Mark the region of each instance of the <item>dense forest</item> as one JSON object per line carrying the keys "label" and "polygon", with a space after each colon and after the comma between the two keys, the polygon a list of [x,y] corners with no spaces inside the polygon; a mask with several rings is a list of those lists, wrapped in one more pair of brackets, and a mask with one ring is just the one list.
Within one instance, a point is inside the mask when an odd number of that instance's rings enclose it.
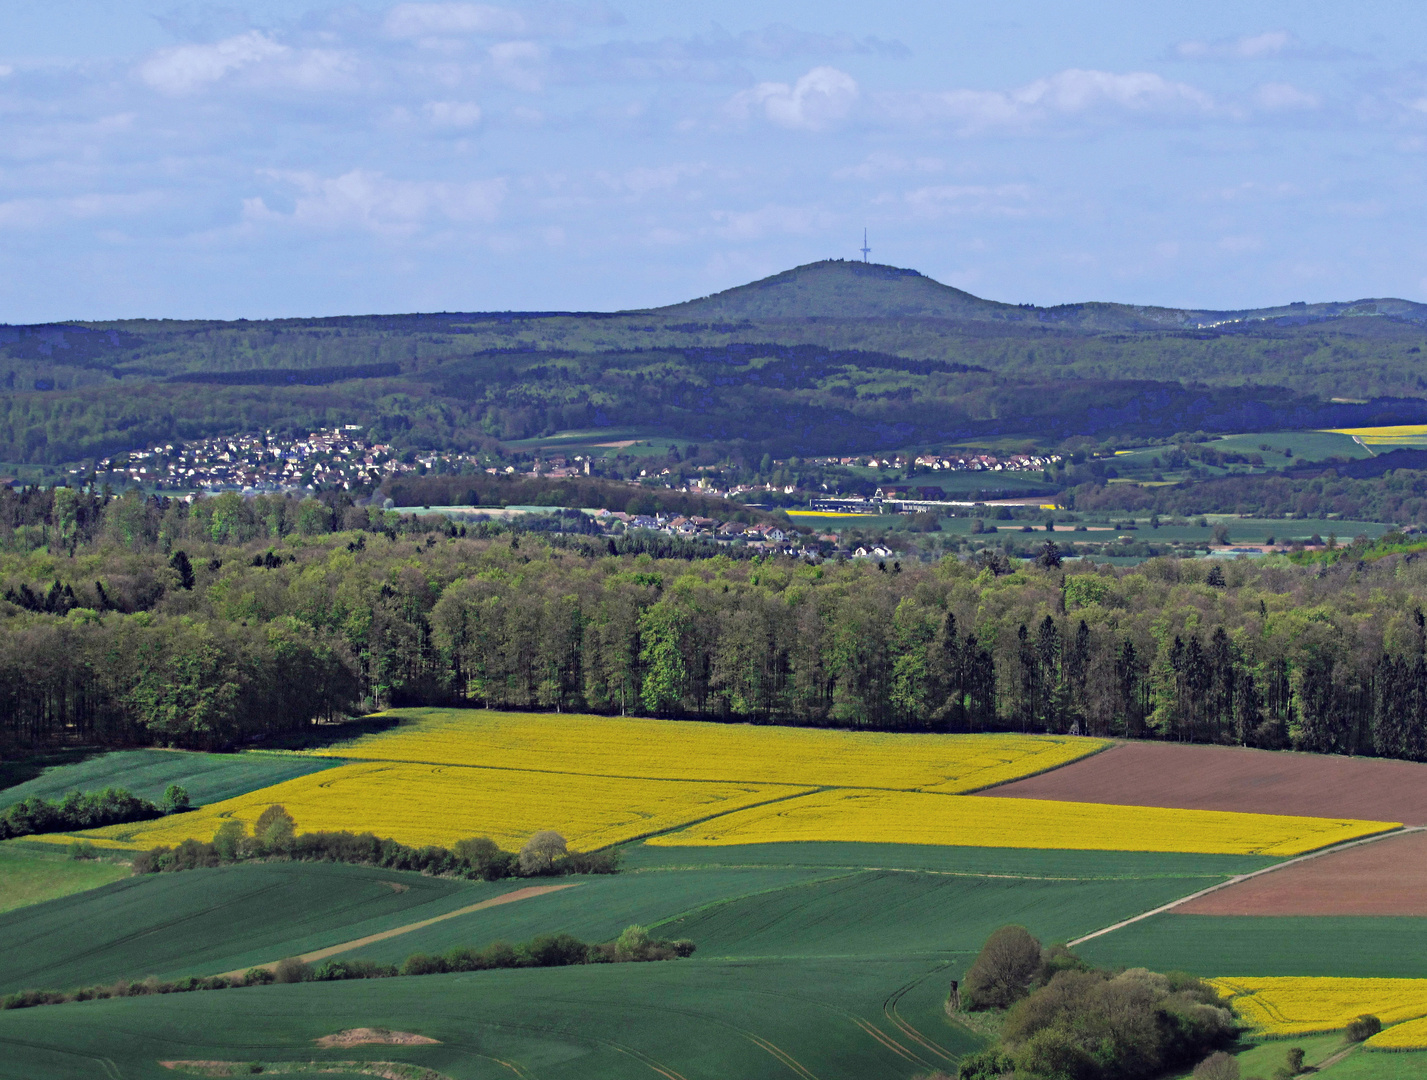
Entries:
{"label": "dense forest", "polygon": [[[633,429],[683,440],[728,442],[757,457],[882,451],[911,445],[1024,436],[1045,440],[1345,426],[1427,422],[1421,354],[1427,335],[1420,306],[1388,301],[1261,313],[1209,326],[1198,317],[1225,313],[1165,313],[1106,304],[1027,310],[957,294],[909,272],[850,264],[819,264],[793,271],[794,301],[771,305],[723,296],[659,311],[624,313],[456,313],[220,323],[163,321],[0,328],[0,462],[50,464],[81,462],[152,443],[252,431],[294,432],[356,422],[399,449],[478,449],[567,430]],[[939,302],[902,308],[876,291],[879,273],[930,287]]]}
{"label": "dense forest", "polygon": [[446,703],[879,729],[1072,731],[1427,759],[1427,663],[1423,650],[1427,565],[1413,549],[1360,547],[1317,562],[1155,559],[1131,569],[1013,561],[997,554],[904,563],[749,558],[510,528],[491,521],[463,529],[443,520],[276,497],[163,502],[133,493],[115,499],[68,490],[0,490],[0,738],[11,753],[68,743],[220,747],[304,737],[311,723],[393,704]]}

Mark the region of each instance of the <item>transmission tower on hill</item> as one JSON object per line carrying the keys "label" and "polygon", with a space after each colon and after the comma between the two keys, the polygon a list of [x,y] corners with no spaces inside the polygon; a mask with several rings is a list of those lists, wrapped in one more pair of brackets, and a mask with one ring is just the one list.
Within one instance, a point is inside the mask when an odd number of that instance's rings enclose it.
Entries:
{"label": "transmission tower on hill", "polygon": [[864,263],[868,262],[868,255],[871,250],[867,243],[867,230],[864,228],[864,243],[861,249],[860,249],[863,255]]}

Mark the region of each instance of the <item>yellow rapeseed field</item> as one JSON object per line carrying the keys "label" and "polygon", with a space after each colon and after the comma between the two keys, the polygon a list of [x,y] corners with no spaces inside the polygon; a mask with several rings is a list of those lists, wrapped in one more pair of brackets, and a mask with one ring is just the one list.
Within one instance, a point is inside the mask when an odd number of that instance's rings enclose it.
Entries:
{"label": "yellow rapeseed field", "polygon": [[518,849],[533,833],[546,828],[558,831],[578,850],[593,849],[805,789],[734,783],[702,783],[551,774],[406,763],[362,762],[304,776],[191,812],[148,822],[111,826],[83,834],[140,848],[175,844],[187,838],[209,841],[222,820],[235,816],[251,825],[268,805],[280,802],[295,819],[299,831],[334,830],[368,831],[412,845],[438,844],[448,846],[460,839],[485,834],[509,850]]}
{"label": "yellow rapeseed field", "polygon": [[1392,426],[1339,429],[1328,429],[1333,433],[1345,434],[1356,437],[1365,445],[1427,445],[1427,425],[1402,425]]}
{"label": "yellow rapeseed field", "polygon": [[1402,1051],[1427,1049],[1427,1016],[1389,1027],[1370,1038],[1363,1044],[1370,1049]]}
{"label": "yellow rapeseed field", "polygon": [[860,789],[823,791],[730,813],[647,842],[665,846],[714,846],[791,841],[845,841],[988,847],[1185,852],[1289,856],[1396,827],[1389,823],[1208,811]]}
{"label": "yellow rapeseed field", "polygon": [[[1308,977],[1219,978],[1211,981],[1242,1019],[1257,1029],[1272,1035],[1296,1035],[1342,1029],[1361,1014],[1376,1015],[1385,1025],[1427,1016],[1427,979]],[[1375,1040],[1392,1033],[1386,1031],[1374,1037],[1373,1045],[1382,1045]]]}
{"label": "yellow rapeseed field", "polygon": [[945,735],[878,733],[576,715],[506,713],[482,710],[411,709],[391,714],[403,718],[399,727],[319,752],[349,759],[425,762],[612,776],[766,784],[875,787],[955,793],[975,790],[1057,767],[1105,748],[1107,741],[1076,737],[1033,735]]}

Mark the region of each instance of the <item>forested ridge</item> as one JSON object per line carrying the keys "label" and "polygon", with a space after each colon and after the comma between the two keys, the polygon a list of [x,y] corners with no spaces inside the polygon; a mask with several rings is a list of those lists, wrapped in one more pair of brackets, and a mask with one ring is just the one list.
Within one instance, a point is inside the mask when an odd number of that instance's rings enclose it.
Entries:
{"label": "forested ridge", "polygon": [[[756,456],[873,452],[919,444],[1022,436],[1045,439],[1417,423],[1427,419],[1421,352],[1427,333],[1417,306],[1380,302],[1330,305],[1209,327],[1122,305],[1073,305],[1045,310],[970,299],[935,315],[835,304],[839,316],[803,316],[796,303],[777,317],[721,316],[710,300],[663,311],[616,313],[451,313],[231,322],[134,321],[0,328],[0,462],[75,463],[152,443],[272,429],[286,433],[356,422],[399,449],[470,449],[576,429],[632,428],[680,439],[734,443]],[[847,265],[793,270],[848,276],[855,295],[866,273]]]}
{"label": "forested ridge", "polygon": [[[219,747],[302,736],[310,723],[394,704],[448,703],[900,730],[1050,730],[1427,758],[1427,663],[1424,652],[1427,564],[1415,554],[1354,551],[1334,562],[1152,560],[1132,569],[1008,562],[1004,557],[919,563],[851,562],[623,554],[592,538],[514,531],[490,522],[462,531],[446,521],[279,497],[163,502],[133,494],[111,500],[66,489],[24,495],[0,488],[0,737],[11,752],[66,743]],[[21,511],[44,525],[13,525]]]}

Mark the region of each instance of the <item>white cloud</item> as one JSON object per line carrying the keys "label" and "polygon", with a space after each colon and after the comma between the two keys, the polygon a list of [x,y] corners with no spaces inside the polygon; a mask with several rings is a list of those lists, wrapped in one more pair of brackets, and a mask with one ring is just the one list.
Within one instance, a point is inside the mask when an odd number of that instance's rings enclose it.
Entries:
{"label": "white cloud", "polygon": [[1116,73],[1091,70],[1069,69],[1009,91],[952,90],[939,93],[882,95],[881,102],[892,117],[914,123],[953,122],[966,134],[995,129],[1027,129],[1051,120],[1105,114],[1136,115],[1203,115],[1213,110],[1213,99],[1195,87],[1148,72]]}
{"label": "white cloud", "polygon": [[457,35],[493,35],[526,33],[529,28],[527,20],[518,11],[484,4],[451,2],[447,3],[402,3],[389,10],[384,23],[385,32],[394,38],[418,38]]}
{"label": "white cloud", "polygon": [[1317,95],[1301,90],[1289,83],[1270,83],[1259,86],[1253,98],[1260,108],[1272,111],[1315,109],[1319,107],[1321,102]]}
{"label": "white cloud", "polygon": [[262,197],[243,199],[244,218],[253,223],[288,223],[323,229],[361,228],[393,239],[412,235],[434,220],[471,225],[495,220],[507,189],[504,178],[462,183],[394,180],[359,168],[337,177],[325,178],[310,172],[264,172],[265,176],[297,191],[290,214],[270,209]]}
{"label": "white cloud", "polygon": [[675,164],[666,166],[633,168],[620,174],[597,172],[595,177],[611,189],[639,198],[654,191],[667,190],[677,187],[684,179],[699,175],[708,170],[705,164]]}
{"label": "white cloud", "polygon": [[1198,60],[1258,60],[1276,57],[1298,46],[1297,38],[1285,31],[1278,30],[1228,39],[1222,39],[1211,42],[1197,41],[1185,41],[1176,46],[1175,52],[1180,58]]}
{"label": "white cloud", "polygon": [[513,41],[498,44],[489,48],[488,53],[491,59],[494,72],[499,79],[514,89],[533,93],[542,90],[543,82],[540,69],[545,57],[545,49],[530,41]]}
{"label": "white cloud", "polygon": [[1021,217],[1029,213],[1030,187],[1018,184],[1001,185],[938,185],[919,188],[905,194],[902,201],[918,216],[937,217],[949,214],[986,216]]}
{"label": "white cloud", "polygon": [[305,89],[327,89],[350,81],[352,61],[347,54],[327,49],[295,49],[274,40],[260,31],[252,31],[210,44],[188,44],[160,50],[139,66],[139,77],[152,88],[179,96],[246,71],[258,84],[290,86]]}
{"label": "white cloud", "polygon": [[234,71],[266,61],[289,55],[291,50],[256,30],[212,44],[189,44],[161,50],[139,68],[140,77],[152,87],[171,93],[182,93],[219,80]]}
{"label": "white cloud", "polygon": [[22,198],[0,202],[0,228],[15,230],[31,230],[68,222],[101,218],[124,217],[145,213],[160,206],[164,200],[159,192],[139,192],[135,193],[94,193],[58,198]]}
{"label": "white cloud", "polygon": [[448,101],[430,101],[423,106],[423,111],[432,125],[440,127],[465,128],[475,126],[481,120],[482,111],[478,103],[472,102]]}
{"label": "white cloud", "polygon": [[879,151],[869,155],[859,164],[836,169],[832,175],[835,180],[873,180],[897,175],[934,173],[941,171],[945,167],[943,162],[938,158],[922,157],[909,160],[893,154]]}
{"label": "white cloud", "polygon": [[742,118],[760,110],[769,121],[782,127],[821,130],[846,117],[859,97],[858,84],[851,76],[835,68],[821,66],[812,69],[790,86],[786,83],[766,82],[736,95],[729,103],[730,112]]}
{"label": "white cloud", "polygon": [[808,235],[828,230],[836,223],[835,217],[829,212],[813,208],[768,205],[757,210],[747,212],[715,211],[712,216],[719,225],[718,234],[731,240],[758,240],[771,235],[790,234]]}

